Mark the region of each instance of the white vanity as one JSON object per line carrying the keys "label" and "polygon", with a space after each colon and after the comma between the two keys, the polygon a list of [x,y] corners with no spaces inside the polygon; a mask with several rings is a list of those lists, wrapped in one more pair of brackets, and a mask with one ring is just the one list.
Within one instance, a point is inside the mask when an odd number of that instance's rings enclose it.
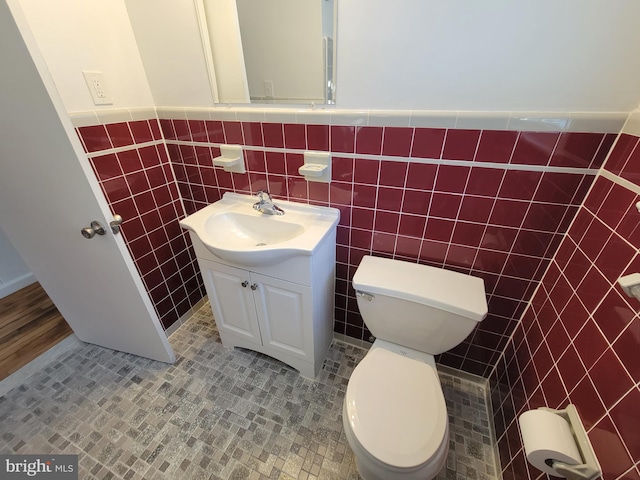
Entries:
{"label": "white vanity", "polygon": [[333,336],[336,227],[340,216],[337,209],[283,201],[275,202],[286,213],[280,216],[263,214],[252,209],[257,197],[226,192],[223,199],[202,209],[180,222],[183,227],[189,230],[219,332],[224,345],[248,348],[271,356],[297,369],[304,377],[313,378],[319,373]]}

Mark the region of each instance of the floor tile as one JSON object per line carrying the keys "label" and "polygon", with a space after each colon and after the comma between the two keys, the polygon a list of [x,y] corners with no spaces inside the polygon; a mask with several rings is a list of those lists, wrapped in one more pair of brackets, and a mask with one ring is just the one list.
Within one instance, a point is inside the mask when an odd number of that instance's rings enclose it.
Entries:
{"label": "floor tile", "polygon": [[[319,377],[312,381],[301,377],[295,370],[272,358],[248,350],[225,348],[220,342],[209,305],[205,305],[171,336],[170,341],[177,356],[176,364],[170,365],[87,344],[67,352],[0,399],[0,453],[56,453],[79,454],[80,478],[87,479],[304,479],[359,479],[354,458],[342,430],[342,404],[349,376],[366,351],[334,340]],[[495,479],[497,471],[486,403],[486,391],[481,385],[447,373],[440,373],[450,420],[450,449],[446,465],[437,479]]]}

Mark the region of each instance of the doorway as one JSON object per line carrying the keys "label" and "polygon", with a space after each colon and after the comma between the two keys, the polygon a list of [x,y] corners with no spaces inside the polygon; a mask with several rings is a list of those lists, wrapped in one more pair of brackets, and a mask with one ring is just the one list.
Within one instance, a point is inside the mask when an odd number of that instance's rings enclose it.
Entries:
{"label": "doorway", "polygon": [[72,334],[72,330],[39,283],[36,282],[0,300],[0,381],[7,377]]}

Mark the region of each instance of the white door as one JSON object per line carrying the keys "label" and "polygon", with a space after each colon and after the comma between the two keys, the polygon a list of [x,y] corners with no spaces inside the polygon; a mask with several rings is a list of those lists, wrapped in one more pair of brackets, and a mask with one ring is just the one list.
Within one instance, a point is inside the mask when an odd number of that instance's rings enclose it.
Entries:
{"label": "white door", "polygon": [[[121,236],[112,234],[109,229],[111,213],[87,162],[81,146],[24,19],[16,3],[12,2],[13,15],[6,0],[0,0],[0,63],[3,67],[0,76],[0,225],[80,340],[166,362],[175,362],[175,357]],[[81,229],[88,226],[95,219],[107,227],[107,235],[85,239],[81,234]]]}
{"label": "white door", "polygon": [[258,346],[262,345],[261,334],[258,324],[252,290],[252,284],[249,272],[244,270],[208,261],[203,259],[198,259],[210,303],[213,311],[216,325],[225,344],[224,333],[232,334]]}
{"label": "white door", "polygon": [[254,293],[255,302],[264,346],[305,360],[312,360],[313,345],[312,343],[313,333],[305,330],[311,328],[312,308],[312,291],[311,287],[301,285],[257,274],[251,272],[251,278],[256,286]]}

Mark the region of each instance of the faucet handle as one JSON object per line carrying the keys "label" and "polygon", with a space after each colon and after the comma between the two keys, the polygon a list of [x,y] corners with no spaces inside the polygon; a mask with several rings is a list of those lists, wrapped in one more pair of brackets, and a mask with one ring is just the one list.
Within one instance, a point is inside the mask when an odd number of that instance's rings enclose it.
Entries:
{"label": "faucet handle", "polygon": [[261,202],[270,201],[272,201],[272,198],[268,191],[259,190],[256,194]]}

